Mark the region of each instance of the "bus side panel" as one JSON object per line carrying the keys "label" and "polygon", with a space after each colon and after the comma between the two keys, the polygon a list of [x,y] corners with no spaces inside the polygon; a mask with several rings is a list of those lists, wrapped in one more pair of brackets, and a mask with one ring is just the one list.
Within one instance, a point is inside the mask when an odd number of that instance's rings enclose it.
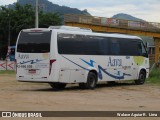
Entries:
{"label": "bus side panel", "polygon": [[70,71],[71,73],[70,68],[70,62],[65,59],[62,57],[60,56],[62,55],[56,55],[58,56],[59,64],[60,62],[59,67],[59,77],[58,82],[67,83],[72,83],[70,79]]}
{"label": "bus side panel", "polygon": [[[51,70],[49,76],[49,81],[52,82],[59,82],[59,75],[60,65],[59,67],[60,62],[60,58],[58,57],[57,50],[57,34],[56,30],[52,30],[51,42],[50,53],[50,62]],[[51,61],[54,61],[52,64],[51,66]]]}
{"label": "bus side panel", "polygon": [[60,67],[60,73],[59,82],[68,83],[75,83],[86,82],[85,77],[85,70],[80,67],[81,66],[78,66],[77,62],[79,62],[79,58],[78,58],[76,54],[76,56],[74,55],[75,56],[71,55],[73,56],[68,57],[68,55],[59,55],[59,58],[61,58]]}
{"label": "bus side panel", "polygon": [[138,56],[137,56],[136,60],[134,57],[135,61],[135,62],[137,66],[137,75],[135,79],[138,79],[139,78],[139,74],[142,69],[146,71],[146,78],[150,77],[149,76],[149,59],[144,57]]}
{"label": "bus side panel", "polygon": [[[106,81],[110,81],[125,80],[133,80],[135,76],[134,77],[135,71],[133,71],[133,66],[132,62],[133,64],[132,57],[130,56],[107,56],[107,67],[109,68],[108,72],[110,73],[106,74],[111,77]],[[112,75],[109,75],[110,74]]]}
{"label": "bus side panel", "polygon": [[134,71],[132,66],[133,62],[132,57],[129,57],[129,59],[123,56],[109,56],[89,55],[60,55],[61,59],[60,70],[60,76],[59,82],[73,83],[78,82],[86,82],[87,76],[89,71],[94,70],[96,70],[98,74],[98,80],[101,81],[107,81],[126,80],[133,80],[135,77],[137,73],[135,69]]}

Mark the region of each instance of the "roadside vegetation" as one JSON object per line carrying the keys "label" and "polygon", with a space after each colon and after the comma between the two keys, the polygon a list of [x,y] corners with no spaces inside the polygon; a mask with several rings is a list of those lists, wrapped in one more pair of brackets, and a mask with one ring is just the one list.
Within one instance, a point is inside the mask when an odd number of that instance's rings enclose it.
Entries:
{"label": "roadside vegetation", "polygon": [[160,68],[154,68],[151,72],[148,79],[147,78],[147,83],[156,84],[160,85]]}
{"label": "roadside vegetation", "polygon": [[17,73],[15,71],[11,70],[0,70],[0,75],[5,74],[9,75]]}
{"label": "roadside vegetation", "polygon": [[[19,4],[14,4],[13,8],[9,8],[4,6],[0,6],[0,58],[3,58],[4,61],[7,53],[8,45],[8,39],[9,39],[8,35],[10,32],[10,45],[15,45],[17,38],[17,37],[19,33],[22,29],[34,28],[35,26],[35,11],[33,6],[27,4],[23,6]],[[60,14],[56,13],[48,13],[40,11],[39,14],[39,27],[42,28],[47,28],[51,25],[60,25],[62,24],[62,20]]]}

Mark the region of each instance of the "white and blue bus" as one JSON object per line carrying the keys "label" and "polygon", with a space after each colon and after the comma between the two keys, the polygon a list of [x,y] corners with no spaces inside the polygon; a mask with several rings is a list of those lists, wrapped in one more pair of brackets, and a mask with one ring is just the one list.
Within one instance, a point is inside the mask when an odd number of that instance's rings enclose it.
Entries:
{"label": "white and blue bus", "polygon": [[140,37],[120,34],[96,33],[89,29],[85,29],[77,27],[61,26],[52,26],[48,28],[41,28],[25,29],[20,32],[17,42],[16,47],[16,52],[17,72],[16,77],[18,81],[31,82],[43,82],[48,83],[54,88],[63,88],[69,83],[78,83],[79,86],[91,89],[95,88],[97,83],[101,81],[108,81],[135,80],[135,83],[139,85],[144,83],[149,74],[149,61],[147,51]]}

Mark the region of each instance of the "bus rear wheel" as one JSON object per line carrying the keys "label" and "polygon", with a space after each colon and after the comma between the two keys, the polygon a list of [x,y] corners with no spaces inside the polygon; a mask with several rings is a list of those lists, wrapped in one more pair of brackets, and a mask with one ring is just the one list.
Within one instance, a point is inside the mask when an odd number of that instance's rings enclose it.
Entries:
{"label": "bus rear wheel", "polygon": [[66,85],[65,83],[49,83],[52,88],[55,89],[64,89]]}
{"label": "bus rear wheel", "polygon": [[135,80],[135,84],[137,85],[141,85],[144,84],[146,78],[146,74],[144,70],[143,72],[142,69],[139,74],[139,76],[138,80]]}
{"label": "bus rear wheel", "polygon": [[97,75],[95,73],[91,72],[88,73],[87,82],[85,83],[79,83],[79,86],[80,88],[93,89],[96,87],[97,81]]}

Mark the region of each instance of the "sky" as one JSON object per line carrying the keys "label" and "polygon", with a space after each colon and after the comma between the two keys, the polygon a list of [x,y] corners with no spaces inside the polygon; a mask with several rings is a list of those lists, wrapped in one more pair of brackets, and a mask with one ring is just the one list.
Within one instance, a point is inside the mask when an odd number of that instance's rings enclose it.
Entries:
{"label": "sky", "polygon": [[[87,9],[90,14],[94,16],[105,17],[109,18],[116,14],[120,13],[124,13],[129,14],[138,18],[151,22],[159,22],[160,24],[160,0],[47,0],[49,1],[62,6],[69,6],[67,7],[77,8],[81,10]],[[0,0],[0,5],[7,5],[17,1],[18,0]]]}

